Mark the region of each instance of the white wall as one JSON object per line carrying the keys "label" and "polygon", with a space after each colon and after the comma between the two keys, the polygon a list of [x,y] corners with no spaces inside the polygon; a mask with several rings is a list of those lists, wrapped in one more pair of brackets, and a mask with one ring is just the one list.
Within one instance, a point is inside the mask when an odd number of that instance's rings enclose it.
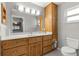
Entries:
{"label": "white wall", "polygon": [[66,45],[66,41],[65,41],[67,36],[68,37],[79,39],[79,22],[77,23],[66,23],[66,19],[64,15],[66,15],[64,13],[67,8],[69,8],[73,7],[77,5],[79,5],[79,2],[64,2],[66,3],[62,3],[62,4],[58,6],[58,34],[59,46],[63,46]]}
{"label": "white wall", "polygon": [[[1,1],[0,3],[0,26],[1,24]],[[1,29],[1,25],[0,28]],[[1,31],[2,30],[0,30],[0,31]]]}

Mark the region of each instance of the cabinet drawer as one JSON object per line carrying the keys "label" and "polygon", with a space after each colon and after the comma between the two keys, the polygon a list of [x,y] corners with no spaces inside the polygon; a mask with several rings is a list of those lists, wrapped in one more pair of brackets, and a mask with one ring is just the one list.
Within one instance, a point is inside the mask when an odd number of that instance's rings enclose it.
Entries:
{"label": "cabinet drawer", "polygon": [[3,50],[3,55],[6,56],[19,56],[24,54],[28,55],[28,47],[24,46],[20,46],[22,47],[10,48],[12,49]]}
{"label": "cabinet drawer", "polygon": [[3,50],[3,56],[15,56],[16,54],[16,49],[14,48],[11,49]]}
{"label": "cabinet drawer", "polygon": [[15,47],[16,41],[14,40],[5,40],[7,41],[2,41],[3,50],[4,49],[6,49]]}
{"label": "cabinet drawer", "polygon": [[46,36],[45,37],[44,35],[43,40],[47,40],[52,39],[52,36],[50,35]]}
{"label": "cabinet drawer", "polygon": [[52,42],[57,41],[57,35],[53,35],[53,37]]}
{"label": "cabinet drawer", "polygon": [[43,48],[43,52],[44,54],[51,51],[52,50],[52,46],[50,45],[48,46]]}
{"label": "cabinet drawer", "polygon": [[42,41],[42,37],[36,37],[37,42]]}
{"label": "cabinet drawer", "polygon": [[42,37],[33,37],[29,39],[29,43],[33,43],[37,42],[42,41]]}
{"label": "cabinet drawer", "polygon": [[53,35],[53,39],[57,39],[57,35]]}
{"label": "cabinet drawer", "polygon": [[29,55],[29,47],[27,46],[22,46],[14,48],[16,49],[16,55],[19,56],[24,54]]}
{"label": "cabinet drawer", "polygon": [[28,39],[17,39],[16,42],[16,46],[27,45],[28,45]]}
{"label": "cabinet drawer", "polygon": [[29,43],[33,43],[37,42],[35,37],[29,39]]}
{"label": "cabinet drawer", "polygon": [[52,41],[51,43],[51,40],[45,40],[47,41],[43,41],[43,47],[50,45],[51,45]]}

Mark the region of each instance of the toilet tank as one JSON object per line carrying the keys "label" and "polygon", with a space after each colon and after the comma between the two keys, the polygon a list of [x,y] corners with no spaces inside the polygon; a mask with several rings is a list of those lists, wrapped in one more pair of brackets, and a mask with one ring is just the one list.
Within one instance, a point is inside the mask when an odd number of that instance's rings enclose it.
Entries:
{"label": "toilet tank", "polygon": [[79,49],[79,39],[67,38],[67,45],[70,47],[75,49]]}

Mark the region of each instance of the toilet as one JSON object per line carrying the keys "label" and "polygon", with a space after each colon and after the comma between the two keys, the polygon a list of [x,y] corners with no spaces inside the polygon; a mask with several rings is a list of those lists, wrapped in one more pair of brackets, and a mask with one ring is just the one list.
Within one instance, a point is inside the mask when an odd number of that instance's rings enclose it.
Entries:
{"label": "toilet", "polygon": [[77,54],[76,50],[79,49],[79,40],[77,39],[67,38],[66,40],[67,44],[68,45],[61,48],[61,53],[65,56],[77,56]]}

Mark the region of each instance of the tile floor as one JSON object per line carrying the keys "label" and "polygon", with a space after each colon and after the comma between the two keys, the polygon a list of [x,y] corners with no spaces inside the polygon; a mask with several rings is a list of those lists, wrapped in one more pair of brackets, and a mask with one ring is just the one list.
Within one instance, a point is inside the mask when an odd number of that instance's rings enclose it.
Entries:
{"label": "tile floor", "polygon": [[44,55],[45,56],[62,56],[61,51],[60,53],[60,49],[57,49],[49,53]]}

